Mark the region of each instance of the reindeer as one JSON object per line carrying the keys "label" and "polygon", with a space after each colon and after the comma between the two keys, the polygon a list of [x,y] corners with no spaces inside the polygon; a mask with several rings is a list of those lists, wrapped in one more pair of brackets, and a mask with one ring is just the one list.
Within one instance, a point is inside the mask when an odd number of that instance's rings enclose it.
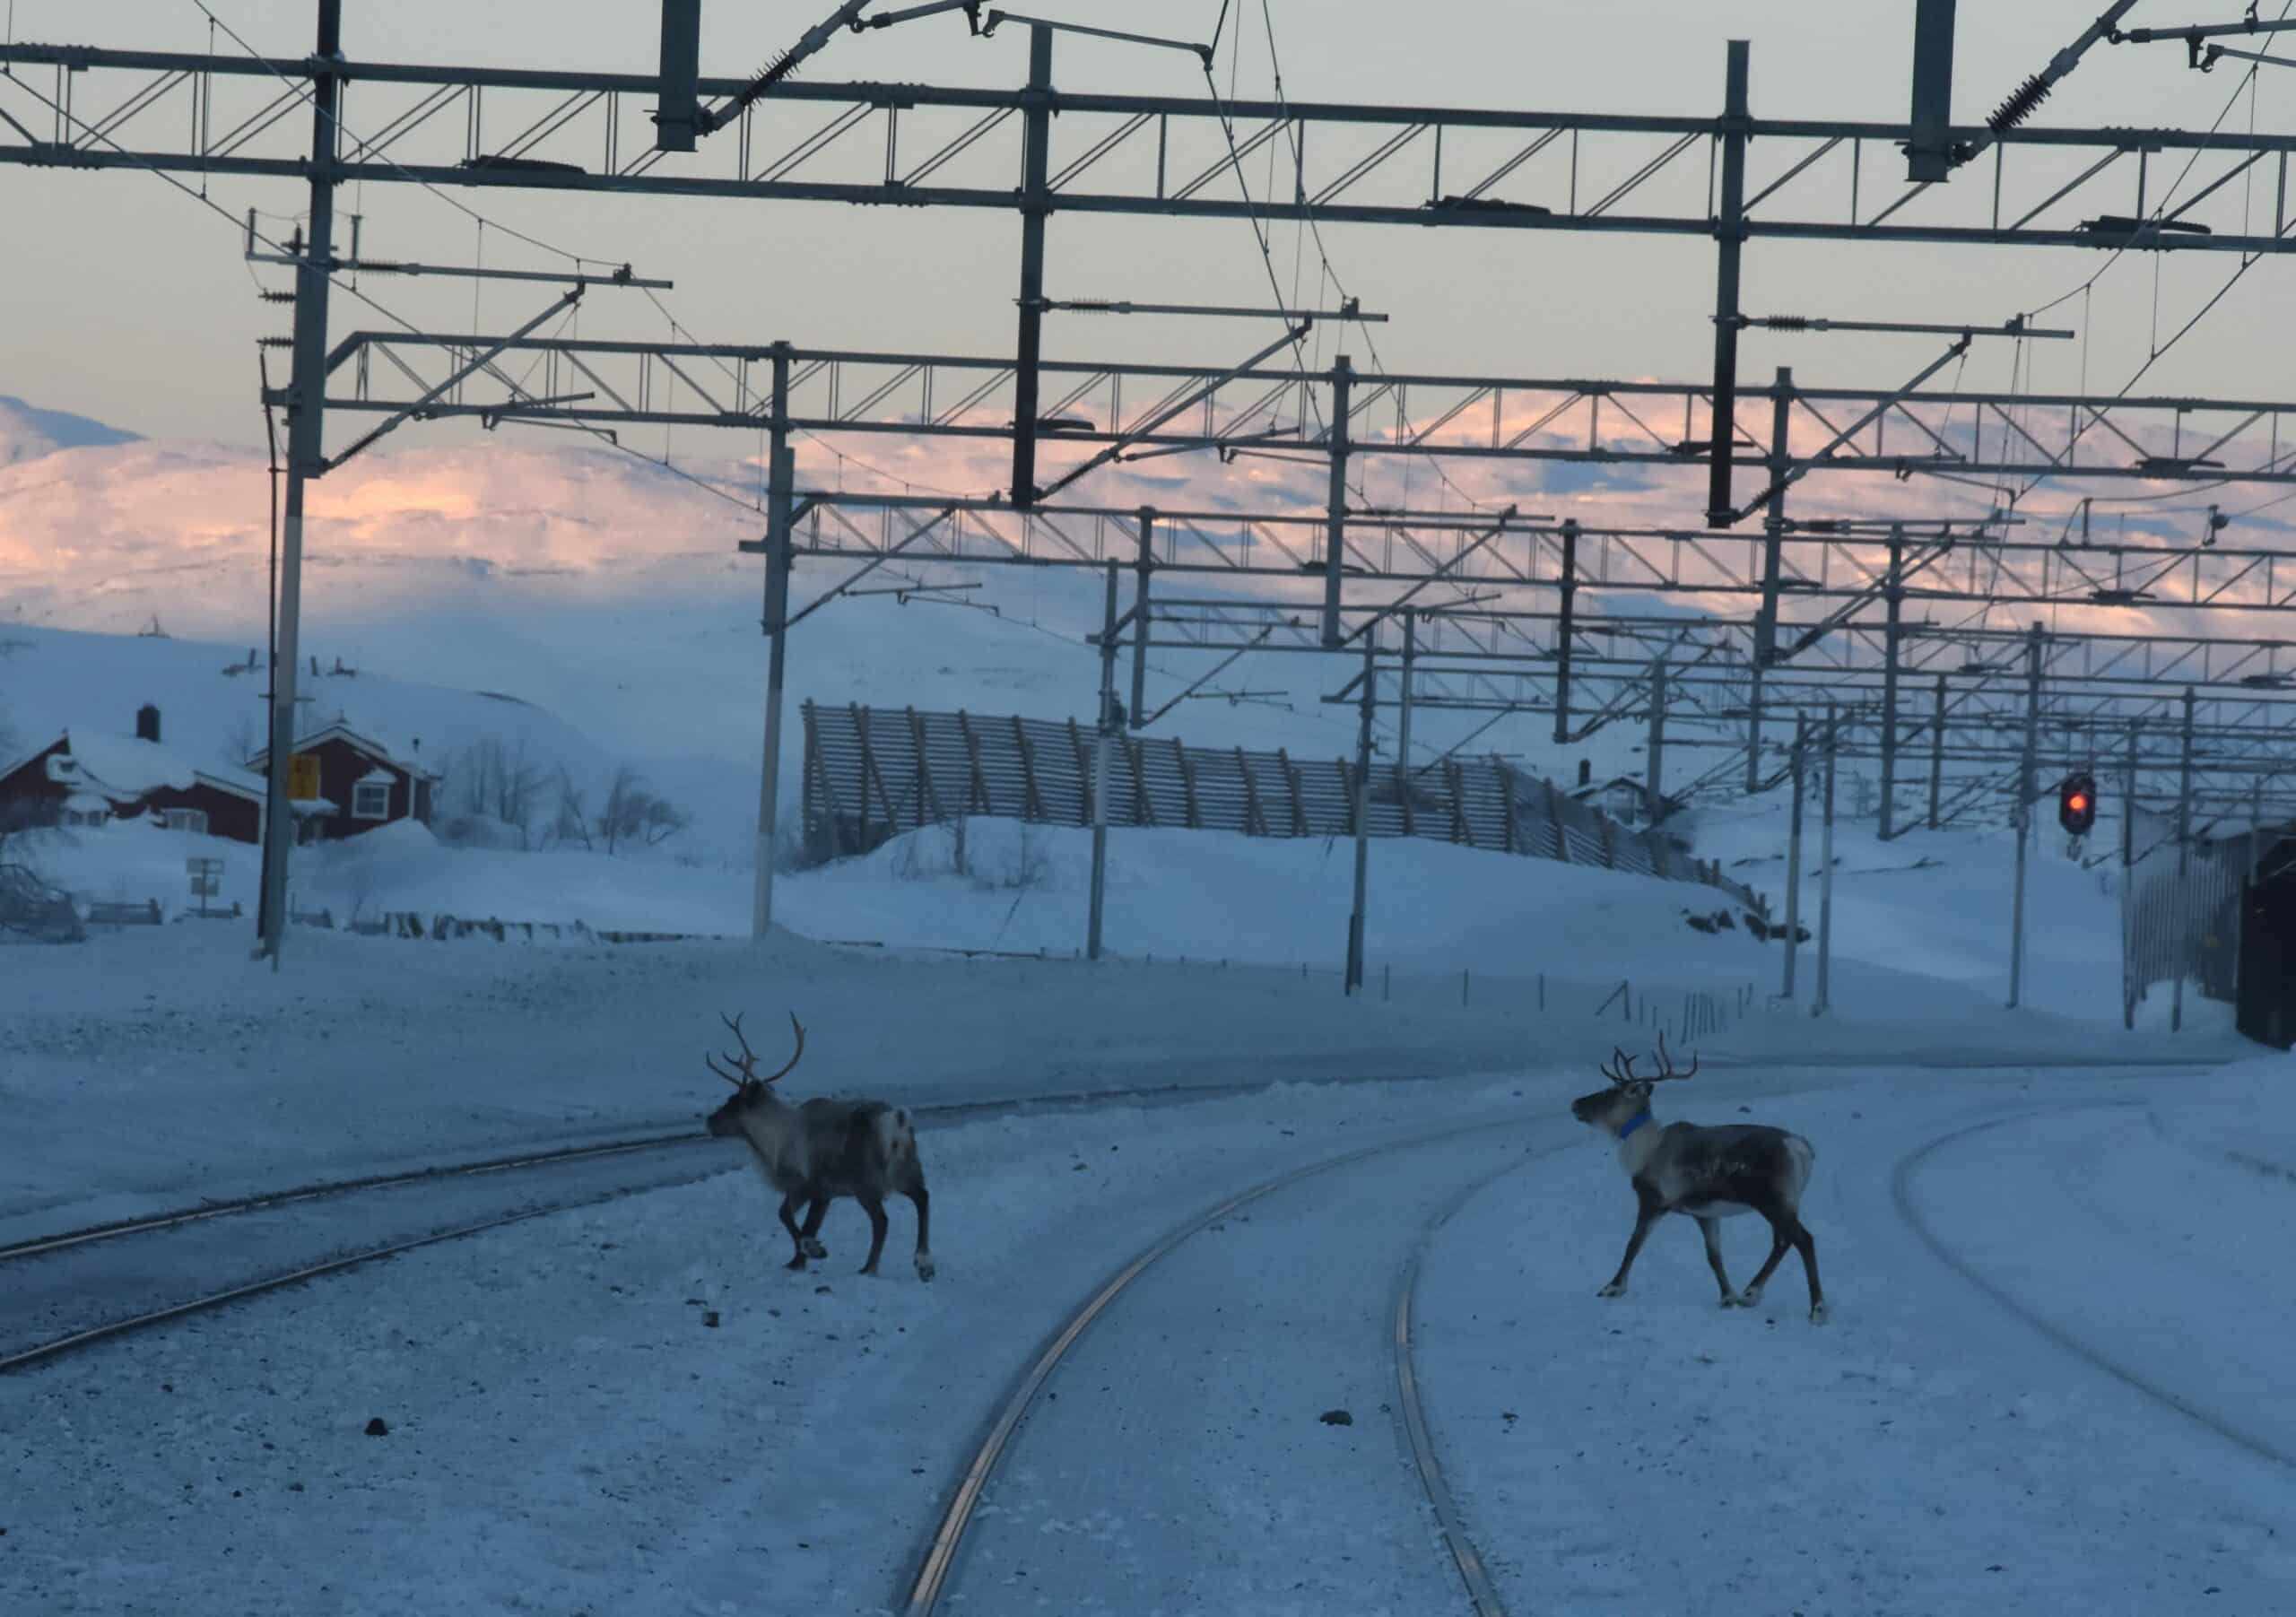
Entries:
{"label": "reindeer", "polygon": [[[889,1190],[906,1195],[917,1209],[918,1238],[914,1261],[919,1279],[929,1282],[936,1272],[929,1247],[929,1198],[909,1113],[881,1101],[813,1099],[793,1108],[771,1087],[802,1059],[805,1031],[792,1013],[796,1048],[789,1063],[770,1077],[759,1078],[739,1018],[720,1014],[741,1045],[741,1054],[724,1056],[736,1072],[726,1072],[705,1053],[705,1064],[736,1091],[707,1119],[711,1136],[743,1138],[768,1186],[783,1195],[778,1215],[795,1245],[791,1271],[829,1256],[816,1237],[832,1199],[849,1195],[859,1201],[870,1221],[873,1239],[861,1274],[874,1274],[889,1229],[883,1200]],[[793,1215],[801,1203],[810,1204],[802,1229]]]}
{"label": "reindeer", "polygon": [[[1624,1295],[1630,1270],[1654,1222],[1670,1212],[1697,1220],[1725,1308],[1755,1306],[1789,1246],[1799,1252],[1808,1282],[1813,1323],[1823,1323],[1827,1317],[1811,1234],[1799,1220],[1798,1208],[1815,1156],[1808,1141],[1779,1128],[1754,1125],[1705,1126],[1677,1123],[1654,1127],[1649,1100],[1655,1083],[1695,1076],[1698,1059],[1687,1073],[1674,1072],[1662,1033],[1658,1046],[1659,1072],[1648,1078],[1636,1075],[1631,1058],[1614,1047],[1613,1065],[1600,1067],[1611,1086],[1572,1101],[1575,1117],[1617,1138],[1620,1161],[1639,1199],[1638,1218],[1616,1274],[1597,1294],[1607,1299]],[[1732,1291],[1719,1247],[1719,1220],[1751,1211],[1761,1214],[1770,1225],[1774,1243],[1767,1261],[1743,1293]]]}

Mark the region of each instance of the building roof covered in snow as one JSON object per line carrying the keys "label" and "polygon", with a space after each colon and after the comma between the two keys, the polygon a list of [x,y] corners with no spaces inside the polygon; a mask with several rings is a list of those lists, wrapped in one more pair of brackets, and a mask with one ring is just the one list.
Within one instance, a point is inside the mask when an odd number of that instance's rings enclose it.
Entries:
{"label": "building roof covered in snow", "polygon": [[[369,756],[408,774],[435,780],[440,778],[439,772],[425,766],[413,752],[402,755],[368,732],[354,729],[346,720],[339,720],[299,737],[293,745],[299,752],[331,739],[340,739]],[[269,751],[267,747],[253,754],[248,761],[249,769],[260,772],[265,765]]]}
{"label": "building roof covered in snow", "polygon": [[187,788],[193,785],[196,772],[183,761],[153,742],[75,728],[66,731],[65,741],[72,768],[68,774],[56,776],[119,803],[135,802],[162,787]]}

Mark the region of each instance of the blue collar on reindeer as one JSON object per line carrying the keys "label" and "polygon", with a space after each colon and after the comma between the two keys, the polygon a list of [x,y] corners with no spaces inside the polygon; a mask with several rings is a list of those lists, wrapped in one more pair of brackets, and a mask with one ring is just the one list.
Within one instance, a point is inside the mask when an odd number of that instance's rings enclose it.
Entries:
{"label": "blue collar on reindeer", "polygon": [[1652,1122],[1652,1113],[1647,1108],[1639,1112],[1619,1129],[1617,1138],[1623,1140],[1630,1136],[1640,1127]]}

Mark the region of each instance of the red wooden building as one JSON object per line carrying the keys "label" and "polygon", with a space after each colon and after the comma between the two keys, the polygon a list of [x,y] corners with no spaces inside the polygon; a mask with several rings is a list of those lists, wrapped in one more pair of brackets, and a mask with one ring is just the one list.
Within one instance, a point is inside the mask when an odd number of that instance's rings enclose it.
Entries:
{"label": "red wooden building", "polygon": [[264,799],[263,781],[239,771],[196,769],[158,744],[158,710],[148,707],[138,715],[138,735],[134,738],[82,729],[66,730],[28,755],[0,767],[0,825],[11,827],[85,827],[147,819],[155,826],[255,844],[260,841]]}
{"label": "red wooden building", "polygon": [[[440,777],[413,756],[398,756],[377,741],[339,721],[300,740],[291,759],[290,795],[298,821],[298,841],[346,839],[399,820],[431,821],[433,790]],[[268,761],[267,750],[249,759],[249,769],[261,776]]]}

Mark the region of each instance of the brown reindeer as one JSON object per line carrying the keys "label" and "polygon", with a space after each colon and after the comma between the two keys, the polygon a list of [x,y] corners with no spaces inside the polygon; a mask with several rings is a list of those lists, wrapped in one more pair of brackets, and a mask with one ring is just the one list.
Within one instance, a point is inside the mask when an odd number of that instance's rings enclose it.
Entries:
{"label": "brown reindeer", "polygon": [[[1779,1128],[1755,1125],[1654,1124],[1649,1101],[1655,1083],[1695,1076],[1697,1059],[1687,1073],[1674,1072],[1661,1035],[1658,1047],[1659,1072],[1648,1078],[1635,1075],[1632,1058],[1614,1048],[1614,1065],[1600,1068],[1611,1086],[1572,1101],[1573,1116],[1617,1139],[1619,1157],[1639,1200],[1638,1219],[1617,1273],[1598,1295],[1613,1298],[1624,1294],[1630,1270],[1652,1225],[1665,1213],[1681,1213],[1698,1221],[1725,1308],[1755,1306],[1788,1247],[1799,1251],[1808,1283],[1813,1323],[1827,1319],[1812,1237],[1797,1213],[1815,1152],[1807,1140]],[[1744,1292],[1735,1292],[1726,1276],[1719,1245],[1719,1220],[1750,1212],[1761,1214],[1770,1225],[1774,1244],[1767,1260]]]}
{"label": "brown reindeer", "polygon": [[[734,1086],[735,1093],[708,1117],[711,1135],[744,1139],[765,1183],[782,1195],[778,1216],[796,1249],[787,1268],[803,1271],[809,1257],[826,1258],[827,1250],[816,1238],[832,1200],[848,1195],[858,1201],[870,1220],[873,1239],[861,1274],[875,1274],[889,1226],[883,1202],[889,1191],[907,1195],[916,1208],[918,1232],[914,1261],[919,1279],[930,1282],[936,1271],[929,1248],[929,1199],[909,1112],[880,1101],[812,1099],[792,1107],[772,1087],[802,1059],[805,1030],[792,1014],[796,1047],[790,1062],[770,1077],[759,1077],[738,1017],[725,1018],[742,1048],[724,1057],[736,1071],[727,1072],[705,1054],[709,1070]],[[794,1216],[800,1204],[809,1204],[802,1229]]]}

